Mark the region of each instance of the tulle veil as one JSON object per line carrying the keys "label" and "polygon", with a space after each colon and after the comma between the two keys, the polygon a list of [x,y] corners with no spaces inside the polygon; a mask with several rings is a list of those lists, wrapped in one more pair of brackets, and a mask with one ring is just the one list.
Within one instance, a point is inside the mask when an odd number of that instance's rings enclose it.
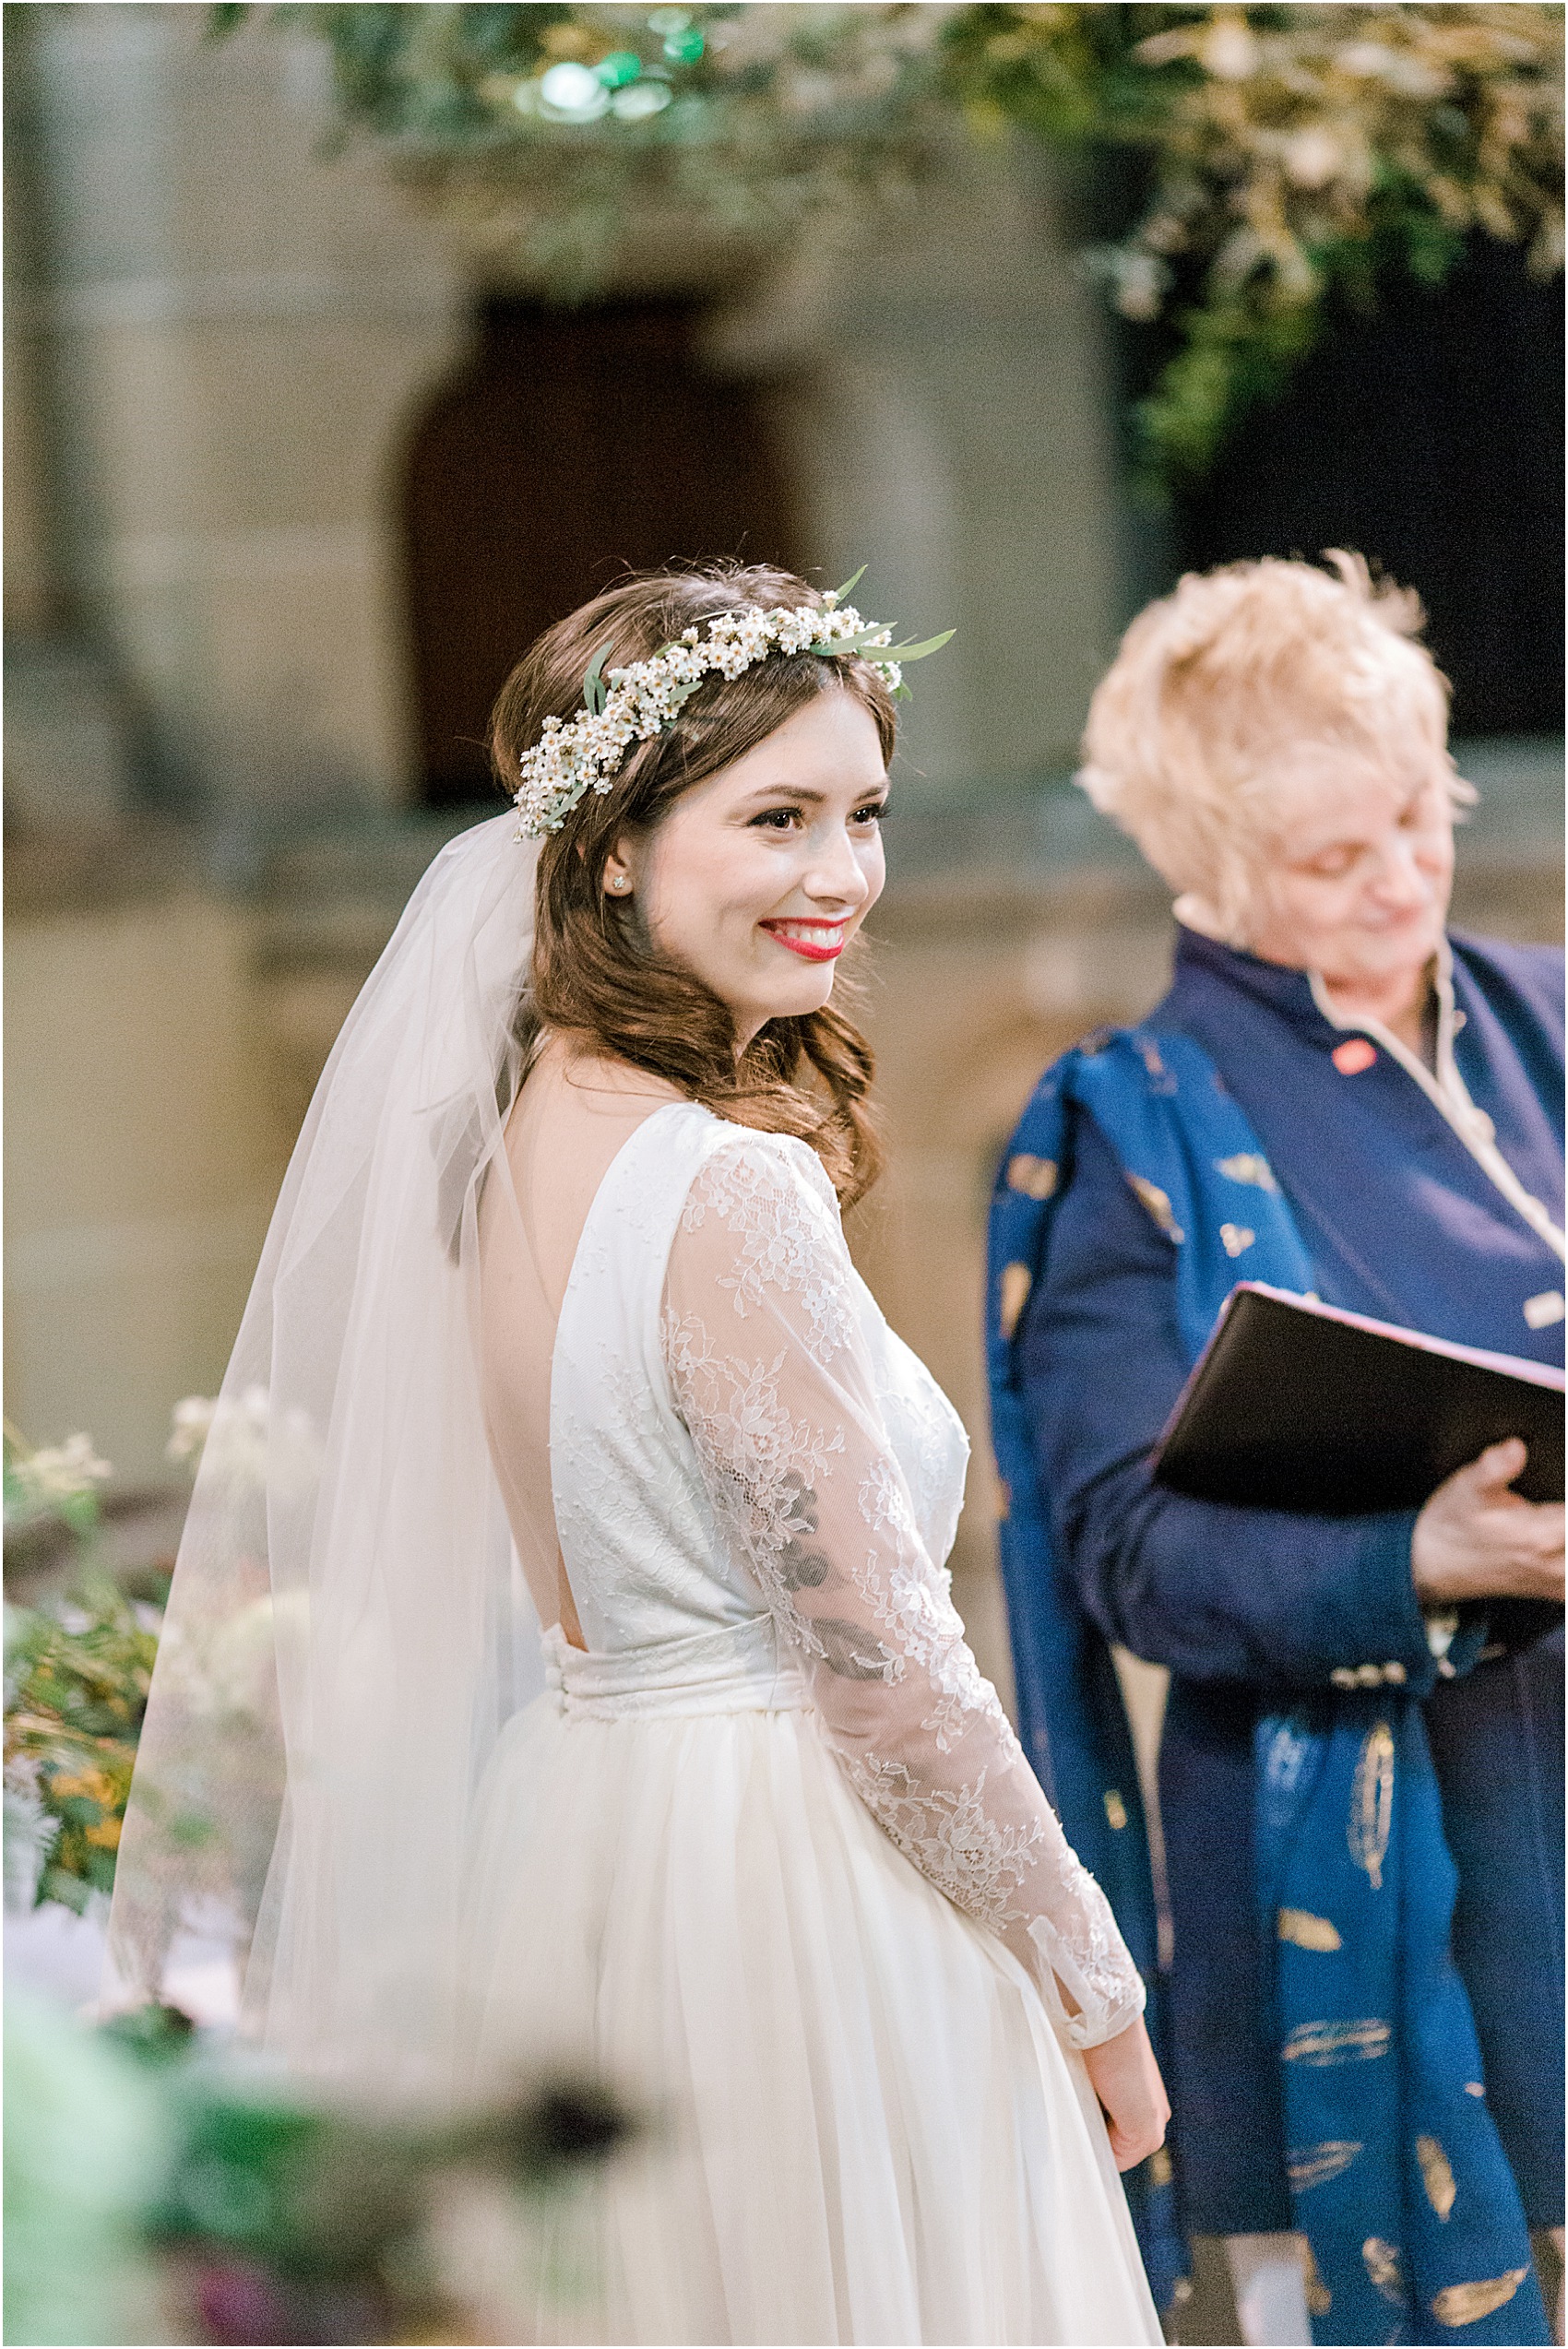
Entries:
{"label": "tulle veil", "polygon": [[451,841],[428,870],[347,1020],[321,1078],[280,1193],[198,1470],[177,1562],[119,1852],[104,1998],[117,2006],[163,1996],[172,1958],[196,1934],[232,1952],[244,2035],[295,2068],[394,2086],[435,2086],[451,2077],[459,1999],[457,1967],[462,1873],[472,1796],[501,1726],[544,1681],[538,1630],[487,1452],[476,1363],[478,1204],[482,1184],[504,1167],[502,1127],[520,1074],[514,1017],[529,963],[536,856],[505,813]]}

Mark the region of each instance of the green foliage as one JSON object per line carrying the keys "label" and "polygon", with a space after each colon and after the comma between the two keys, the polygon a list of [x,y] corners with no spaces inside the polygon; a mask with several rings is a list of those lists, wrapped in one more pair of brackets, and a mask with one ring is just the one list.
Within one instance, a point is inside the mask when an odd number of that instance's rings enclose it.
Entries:
{"label": "green foliage", "polygon": [[152,2218],[153,2232],[163,2242],[255,2259],[282,2276],[359,2284],[372,2297],[383,2296],[389,2260],[417,2233],[429,2181],[457,2169],[486,2172],[528,2193],[547,2192],[613,2154],[635,2128],[627,2106],[594,2082],[549,2080],[481,2110],[423,2118],[308,2097],[297,2085],[198,2065],[175,2090],[179,2148]]}
{"label": "green foliage", "polygon": [[1532,265],[1544,274],[1562,266],[1562,8],[1467,5],[1444,0],[1439,6],[988,6],[958,10],[946,35],[952,83],[977,125],[1013,122],[1063,147],[1141,158],[1148,197],[1132,231],[1089,256],[1124,316],[1148,324],[1162,319],[1175,346],[1133,416],[1137,457],[1151,485],[1206,471],[1242,415],[1280,390],[1340,305],[1372,306],[1380,284],[1396,271],[1438,285],[1477,231],[1529,244]]}
{"label": "green foliage", "polygon": [[82,1433],[54,1447],[34,1447],[7,1422],[5,1432],[4,1489],[7,1542],[64,1530],[76,1568],[70,1599],[32,1608],[6,1606],[5,1746],[7,1900],[22,1889],[36,1904],[53,1899],[79,1912],[113,1886],[118,1845],[158,1642],[158,1609],[131,1601],[96,1564],[94,1544],[101,1513],[97,1488],[112,1472]]}
{"label": "green foliage", "polygon": [[160,2337],[142,2239],[146,2204],[166,2163],[170,2141],[158,2087],[125,2055],[57,2007],[19,1987],[7,1990],[5,2023],[5,2195],[4,2338],[12,2343],[66,2344],[146,2342]]}
{"label": "green foliage", "polygon": [[145,2065],[154,2066],[182,2058],[191,2051],[196,2026],[191,2017],[175,2006],[153,2002],[112,2015],[99,2028],[99,2036]]}
{"label": "green foliage", "polygon": [[208,12],[211,30],[227,35],[247,16],[267,17],[313,32],[328,46],[341,135],[373,139],[398,176],[485,247],[543,273],[561,300],[586,299],[614,280],[631,245],[680,240],[689,265],[733,274],[738,248],[776,249],[849,196],[906,185],[921,170],[941,111],[934,100],[939,10],[912,5],[634,7],[597,0],[595,6],[300,6]]}
{"label": "green foliage", "polygon": [[195,2280],[209,2338],[359,2343],[473,2339],[473,2315],[462,2306],[463,2280],[439,2254],[430,2234],[434,2209],[478,2179],[494,2180],[522,2208],[560,2192],[615,2153],[638,2126],[625,2104],[594,2081],[564,2079],[520,2086],[493,2105],[442,2117],[328,2098],[235,2066],[194,2063],[183,2074],[154,2039],[149,2052],[166,2080],[174,2148],[148,2220],[148,2239]]}
{"label": "green foliage", "polygon": [[[405,179],[498,252],[519,252],[569,299],[610,283],[632,237],[654,223],[688,250],[739,238],[764,248],[802,236],[831,208],[909,184],[928,166],[944,118],[956,111],[982,136],[1015,125],[1062,150],[1142,158],[1150,196],[1136,226],[1087,258],[1129,319],[1163,322],[1174,348],[1133,420],[1139,457],[1151,482],[1203,472],[1246,409],[1275,394],[1313,345],[1338,300],[1369,303],[1390,270],[1438,284],[1475,231],[1528,242],[1534,265],[1550,270],[1562,260],[1562,8],[1526,1],[1282,6],[1026,5],[699,6],[647,9],[595,5],[274,7],[328,43],[343,130],[373,137]],[[212,10],[214,30],[230,30],[252,10]]]}
{"label": "green foliage", "polygon": [[1181,347],[1160,372],[1156,388],[1135,404],[1131,422],[1145,480],[1158,481],[1162,474],[1201,475],[1206,471],[1235,421],[1251,409],[1278,395],[1317,338],[1317,315],[1300,307],[1260,315],[1241,301],[1184,311],[1180,319]]}
{"label": "green foliage", "polygon": [[1172,88],[1195,79],[1191,65],[1148,65],[1137,56],[1137,43],[1153,27],[1145,19],[1177,15],[1175,10],[1131,6],[1030,7],[984,4],[956,10],[944,36],[950,85],[981,132],[1014,123],[1055,144],[1076,146],[1097,141],[1122,143],[1146,135],[1157,141]]}
{"label": "green foliage", "polygon": [[5,1755],[7,1791],[30,1796],[39,1811],[43,1863],[36,1880],[35,1897],[82,1910],[94,1893],[109,1893],[158,1641],[150,1611],[129,1601],[106,1578],[88,1576],[69,1604],[56,1609],[7,1609]]}
{"label": "green foliage", "polygon": [[[6,2339],[38,2343],[185,2340],[358,2343],[529,2338],[542,2268],[529,2243],[529,2215],[615,2154],[640,2124],[621,2098],[589,2079],[517,2081],[485,2106],[445,2112],[315,2092],[208,2045],[171,2008],[147,2007],[94,2031],[24,1995],[7,2002],[6,2054]],[[464,2230],[449,2243],[443,2229],[465,2197],[475,2197],[487,2240],[508,2223],[512,2326],[497,2333],[493,2306],[476,2310]],[[493,2296],[493,2275],[476,2288]]]}

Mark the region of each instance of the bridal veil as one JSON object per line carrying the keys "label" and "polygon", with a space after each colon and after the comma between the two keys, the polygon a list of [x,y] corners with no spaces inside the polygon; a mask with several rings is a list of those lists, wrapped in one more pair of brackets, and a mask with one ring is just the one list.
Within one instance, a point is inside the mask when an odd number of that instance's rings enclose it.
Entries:
{"label": "bridal veil", "polygon": [[502,1724],[542,1684],[538,1630],[487,1452],[476,1364],[478,1203],[486,1178],[505,1179],[502,1128],[520,1075],[514,1017],[528,971],[536,858],[508,813],[463,834],[428,870],[336,1042],[291,1162],[200,1463],[177,1561],[123,1836],[110,1927],[109,2001],[123,2004],[160,1997],[172,1956],[193,1933],[232,1949],[245,2035],[302,2068],[411,2088],[440,2085],[451,2065],[460,1882],[473,1793]]}

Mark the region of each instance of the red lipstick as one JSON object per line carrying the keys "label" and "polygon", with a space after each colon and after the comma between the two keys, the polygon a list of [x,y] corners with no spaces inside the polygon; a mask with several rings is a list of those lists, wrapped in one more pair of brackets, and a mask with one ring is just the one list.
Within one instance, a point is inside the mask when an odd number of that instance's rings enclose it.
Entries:
{"label": "red lipstick", "polygon": [[845,943],[845,922],[797,920],[765,921],[760,925],[779,943],[806,960],[818,963],[832,961],[842,953]]}

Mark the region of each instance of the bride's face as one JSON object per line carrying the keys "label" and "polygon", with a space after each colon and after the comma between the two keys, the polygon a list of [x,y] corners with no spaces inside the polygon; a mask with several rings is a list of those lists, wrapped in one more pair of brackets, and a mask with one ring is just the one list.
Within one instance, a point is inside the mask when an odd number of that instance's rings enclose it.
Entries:
{"label": "bride's face", "polygon": [[865,707],[845,689],[824,691],[750,752],[683,793],[647,836],[623,838],[606,867],[603,885],[613,897],[634,900],[657,949],[703,980],[732,1011],[742,1047],[770,1019],[820,1010],[831,994],[837,959],[881,892],[885,872],[879,823],[888,786],[877,730]]}

